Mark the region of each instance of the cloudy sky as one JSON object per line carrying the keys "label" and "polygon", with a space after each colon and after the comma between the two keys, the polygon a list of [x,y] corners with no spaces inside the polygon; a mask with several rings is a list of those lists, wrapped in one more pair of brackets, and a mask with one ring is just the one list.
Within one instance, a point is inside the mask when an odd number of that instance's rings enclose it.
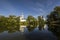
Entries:
{"label": "cloudy sky", "polygon": [[35,16],[36,17],[40,15],[44,16],[44,17],[50,13],[53,9],[55,6],[60,6],[60,0],[0,0],[0,15],[8,16],[9,15],[13,15],[20,16],[23,12],[26,18],[29,14],[30,15]]}

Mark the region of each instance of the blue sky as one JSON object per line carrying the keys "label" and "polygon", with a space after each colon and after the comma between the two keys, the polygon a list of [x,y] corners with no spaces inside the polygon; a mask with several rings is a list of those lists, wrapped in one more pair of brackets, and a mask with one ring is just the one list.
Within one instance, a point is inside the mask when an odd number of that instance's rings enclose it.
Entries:
{"label": "blue sky", "polygon": [[28,15],[31,15],[36,17],[40,15],[41,16],[47,17],[45,16],[47,15],[52,11],[55,6],[60,6],[60,0],[0,0],[0,15],[9,16],[9,15],[13,15],[20,16],[22,13],[23,12],[26,18]]}

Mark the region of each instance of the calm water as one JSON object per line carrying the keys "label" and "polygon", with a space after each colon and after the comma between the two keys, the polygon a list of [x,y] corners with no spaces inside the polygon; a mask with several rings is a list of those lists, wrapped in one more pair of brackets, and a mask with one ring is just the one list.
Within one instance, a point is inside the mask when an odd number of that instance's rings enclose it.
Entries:
{"label": "calm water", "polygon": [[45,25],[43,30],[43,28],[41,28],[41,29],[37,27],[32,30],[30,28],[29,30],[26,28],[21,28],[23,29],[18,31],[12,32],[8,32],[7,30],[2,32],[0,32],[0,40],[57,40],[57,37],[50,31],[48,29],[47,25]]}

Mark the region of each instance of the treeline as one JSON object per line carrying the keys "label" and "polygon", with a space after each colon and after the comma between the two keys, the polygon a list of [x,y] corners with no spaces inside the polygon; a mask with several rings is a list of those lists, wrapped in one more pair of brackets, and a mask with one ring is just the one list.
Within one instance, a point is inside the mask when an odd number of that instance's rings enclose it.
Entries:
{"label": "treeline", "polygon": [[22,23],[21,21],[20,23],[20,17],[21,16],[17,17],[14,15],[9,15],[9,17],[1,16],[0,17],[0,27],[13,26],[20,26],[21,22],[24,26],[24,24],[27,26],[31,25],[32,27],[32,25],[36,26],[39,25],[39,26],[43,24],[44,21],[42,16],[38,16],[37,20],[35,17],[34,17],[30,15],[27,17],[26,22]]}
{"label": "treeline", "polygon": [[0,30],[3,28],[5,30],[9,29],[12,30],[15,28],[16,29],[18,29],[20,25],[20,17],[16,17],[15,15],[9,15],[9,17],[1,16],[0,17]]}

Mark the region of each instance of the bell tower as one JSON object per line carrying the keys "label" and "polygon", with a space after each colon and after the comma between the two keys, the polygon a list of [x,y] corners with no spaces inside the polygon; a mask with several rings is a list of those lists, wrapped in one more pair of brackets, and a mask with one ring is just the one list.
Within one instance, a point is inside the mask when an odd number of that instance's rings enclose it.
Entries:
{"label": "bell tower", "polygon": [[27,20],[24,18],[23,11],[20,17],[20,21],[23,22]]}

